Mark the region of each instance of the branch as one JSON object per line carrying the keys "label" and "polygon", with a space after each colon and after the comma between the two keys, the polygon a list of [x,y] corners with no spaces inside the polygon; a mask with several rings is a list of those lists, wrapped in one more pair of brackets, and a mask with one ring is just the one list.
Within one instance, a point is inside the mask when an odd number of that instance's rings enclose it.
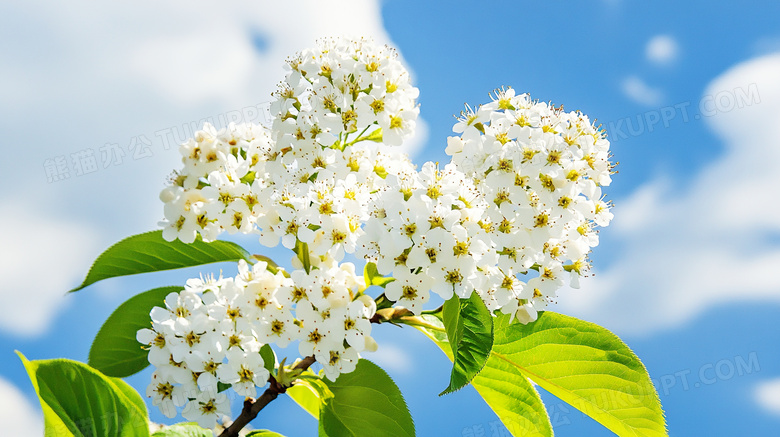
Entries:
{"label": "branch", "polygon": [[[237,437],[240,430],[251,421],[256,418],[258,414],[265,406],[278,397],[278,395],[286,392],[287,387],[281,384],[272,376],[269,379],[270,385],[260,397],[256,399],[249,398],[245,399],[242,411],[235,421],[220,434],[219,437]],[[309,368],[315,361],[314,356],[309,356],[300,361],[293,369],[303,371]]]}

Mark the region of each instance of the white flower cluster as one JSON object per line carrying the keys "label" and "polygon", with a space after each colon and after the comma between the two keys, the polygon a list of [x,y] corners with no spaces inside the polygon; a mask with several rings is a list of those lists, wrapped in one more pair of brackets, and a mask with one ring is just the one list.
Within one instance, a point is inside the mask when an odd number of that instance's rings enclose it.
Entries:
{"label": "white flower cluster", "polygon": [[266,343],[284,347],[299,339],[299,351],[302,356],[314,356],[323,367],[326,376],[334,381],[340,373],[354,371],[360,350],[376,350],[376,342],[370,337],[371,325],[369,321],[376,311],[374,300],[364,295],[358,298],[358,290],[364,286],[362,278],[355,275],[354,267],[351,263],[323,265],[307,274],[304,270],[295,270],[290,277],[280,270],[275,275],[267,270],[267,264],[261,261],[251,266],[241,260],[236,278],[190,279],[182,292],[169,294],[165,300],[165,308],[155,307],[151,313],[152,328],[139,330],[137,340],[149,346],[149,360],[156,368],[146,393],[167,417],[174,417],[181,406],[184,418],[196,421],[203,427],[212,428],[219,414],[230,413],[225,391],[220,393],[218,383],[230,385],[238,395],[256,397],[256,387],[264,387],[270,376],[259,349]]}
{"label": "white flower cluster", "polygon": [[353,370],[362,351],[375,349],[370,320],[377,310],[373,299],[362,293],[366,286],[351,263],[340,263],[347,252],[375,263],[380,274],[394,278],[385,286],[385,298],[418,315],[433,291],[444,299],[478,293],[490,311],[501,311],[524,323],[536,320],[537,312],[553,301],[567,274],[574,287],[589,268],[587,255],[598,243],[597,226],[606,226],[613,217],[599,187],[610,184],[609,142],[585,115],[530,100],[527,95],[516,95],[512,89],[497,91],[492,102],[463,113],[445,150],[453,159],[443,169],[429,161],[419,172],[395,146],[412,134],[418,113],[416,89],[392,50],[364,40],[328,39],[288,60],[289,71],[271,107],[276,119],[270,129],[254,125],[231,125],[219,131],[208,124],[180,147],[184,166],[160,195],[165,205],[164,238],[189,243],[199,237],[210,242],[222,232],[256,234],[263,245],[273,247],[281,243],[295,252],[292,272],[268,268],[267,263],[241,264],[236,278],[188,281],[185,291],[168,296],[165,307],[152,311],[152,329],[139,331],[138,340],[149,346],[149,361],[157,367],[147,393],[169,417],[181,406],[184,417],[211,425],[227,403],[217,384],[229,384],[240,395],[251,396],[270,378],[258,351],[265,343],[284,347],[297,340],[301,356],[314,356],[330,379]]}
{"label": "white flower cluster", "polygon": [[[564,272],[570,272],[572,286],[578,287],[578,278],[588,270],[587,254],[598,242],[597,226],[607,226],[612,218],[609,203],[603,200],[600,187],[610,185],[612,165],[609,161],[609,144],[603,132],[592,124],[585,115],[530,100],[527,94],[517,95],[511,89],[496,91],[492,102],[465,112],[452,129],[461,136],[448,138],[447,153],[452,156],[452,162],[471,179],[487,201],[488,207],[482,220],[491,237],[499,258],[497,266],[504,278],[497,289],[510,290],[516,301],[501,308],[506,312],[516,309],[517,320],[526,323],[536,319],[536,313],[556,297],[556,290],[562,287]],[[539,274],[524,282],[517,279],[517,275],[532,276],[535,271]]]}
{"label": "white flower cluster", "polygon": [[337,143],[346,144],[346,135],[358,132],[362,135],[371,133],[374,129],[381,128],[382,140],[386,145],[400,145],[402,140],[413,133],[417,116],[419,112],[416,102],[419,92],[411,85],[408,72],[396,58],[396,51],[386,46],[378,46],[366,39],[352,40],[341,38],[330,38],[319,41],[318,48],[305,50],[289,60],[286,66],[291,70],[276,94],[277,99],[272,105],[272,112],[275,116],[273,127],[282,148],[288,147],[308,149],[313,142],[327,147]]}
{"label": "white flower cluster", "polygon": [[440,170],[435,164],[427,162],[421,171],[394,177],[392,184],[395,189],[385,191],[373,205],[372,218],[365,226],[366,232],[358,241],[360,248],[359,254],[376,263],[380,274],[393,276],[395,280],[386,285],[385,294],[387,298],[400,304],[416,314],[420,312],[424,303],[429,299],[429,290],[433,290],[445,300],[456,294],[461,297],[469,297],[474,290],[482,290],[484,267],[497,264],[497,256],[481,220],[487,206],[471,180],[451,164]]}
{"label": "white flower cluster", "polygon": [[164,238],[190,243],[200,234],[204,241],[212,241],[222,232],[258,233],[262,244],[273,248],[281,240],[285,247],[293,249],[298,242],[306,243],[314,255],[341,260],[345,251],[351,253],[368,217],[368,206],[372,197],[385,188],[387,175],[413,172],[414,168],[405,155],[384,145],[398,142],[412,132],[418,111],[415,101],[417,89],[410,86],[408,74],[389,48],[376,46],[365,40],[326,39],[321,42],[319,49],[305,51],[289,62],[292,69],[273,106],[279,109],[271,133],[257,125],[232,125],[218,131],[208,124],[180,147],[184,167],[160,195],[165,204]]}
{"label": "white flower cluster", "polygon": [[171,184],[161,192],[160,198],[164,203],[163,237],[169,241],[178,239],[186,243],[192,243],[200,233],[204,241],[213,241],[222,231],[248,233],[254,231],[256,221],[263,211],[257,194],[265,185],[263,180],[256,177],[264,162],[278,155],[268,130],[260,126],[247,124],[237,125],[231,123],[229,127],[218,131],[207,122],[204,128],[179,147],[184,167],[171,178]]}

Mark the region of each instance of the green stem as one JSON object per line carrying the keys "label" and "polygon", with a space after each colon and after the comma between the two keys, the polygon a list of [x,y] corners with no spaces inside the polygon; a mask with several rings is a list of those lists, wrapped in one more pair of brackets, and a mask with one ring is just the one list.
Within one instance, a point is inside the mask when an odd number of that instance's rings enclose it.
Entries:
{"label": "green stem", "polygon": [[348,143],[346,143],[344,147],[353,145],[358,142],[366,140],[369,137],[365,137],[361,136],[373,125],[369,125],[361,132],[360,133],[356,139]]}
{"label": "green stem", "polygon": [[440,332],[445,332],[444,328],[429,323],[423,320],[416,316],[407,316],[396,320],[399,322],[411,326],[417,326]]}

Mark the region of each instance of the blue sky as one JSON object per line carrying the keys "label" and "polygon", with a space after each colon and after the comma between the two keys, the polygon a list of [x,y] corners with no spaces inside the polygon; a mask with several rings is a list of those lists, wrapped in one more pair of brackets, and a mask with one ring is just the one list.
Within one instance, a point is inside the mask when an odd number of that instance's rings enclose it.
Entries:
{"label": "blue sky", "polygon": [[[6,132],[0,166],[5,188],[0,193],[0,223],[11,230],[0,235],[0,292],[7,312],[0,322],[0,416],[2,423],[41,424],[37,399],[13,350],[18,349],[32,359],[64,357],[85,361],[92,338],[115,307],[137,292],[159,285],[178,284],[201,271],[232,271],[229,265],[111,280],[66,297],[98,253],[120,238],[155,228],[163,212],[157,196],[167,174],[178,166],[175,143],[164,139],[207,117],[234,113],[255,122],[282,74],[283,57],[310,45],[319,36],[340,32],[369,35],[397,46],[420,91],[422,127],[411,149],[416,162],[448,160],[443,151],[454,120],[464,103],[479,104],[497,87],[507,86],[597,118],[607,129],[620,173],[606,192],[616,205],[613,225],[601,231],[601,244],[592,255],[596,275],[584,281],[582,290],[563,292],[556,310],[607,326],[623,338],[644,361],[659,390],[671,435],[771,435],[780,425],[780,332],[774,322],[780,315],[780,208],[776,191],[780,145],[780,4],[773,2],[645,2],[610,0],[574,4],[562,2],[448,2],[444,5],[390,0],[345,3],[329,9],[312,1],[298,7],[276,5],[222,6],[185,2],[95,6],[79,1],[66,6],[45,2],[0,5],[0,46],[0,112]],[[449,373],[447,359],[416,332],[383,326],[374,329],[382,350],[370,357],[390,371],[406,396],[421,436],[501,435],[494,415],[471,388],[438,399]],[[290,435],[313,435],[317,424],[285,398],[271,405],[257,424]],[[608,436],[610,432],[544,392],[557,436]],[[80,175],[70,156],[89,149],[100,157],[98,169]],[[70,177],[48,182],[45,165],[63,156]],[[148,370],[128,380],[143,393],[149,377]],[[116,144],[123,156],[102,162],[108,144]],[[11,427],[10,435],[28,435],[20,428]]]}

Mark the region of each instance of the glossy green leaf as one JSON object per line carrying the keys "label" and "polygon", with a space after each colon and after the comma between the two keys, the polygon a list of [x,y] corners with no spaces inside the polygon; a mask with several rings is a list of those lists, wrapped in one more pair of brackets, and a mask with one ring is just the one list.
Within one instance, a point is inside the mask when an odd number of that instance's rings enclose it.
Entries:
{"label": "glossy green leaf", "polygon": [[[482,371],[470,382],[489,406],[496,414],[513,436],[544,437],[551,437],[553,433],[549,417],[537,392],[522,373],[495,357],[491,355]],[[423,315],[418,318],[420,324],[413,325],[434,341],[452,361],[453,357],[442,321],[434,315]]]}
{"label": "glossy green leaf", "polygon": [[136,333],[141,329],[151,327],[150,311],[156,306],[164,307],[164,299],[169,293],[181,291],[183,287],[175,286],[168,286],[150,290],[132,297],[119,306],[104,323],[94,340],[89,353],[88,364],[106,375],[117,377],[124,377],[137,373],[148,366],[148,353],[136,339]]}
{"label": "glossy green leaf", "polygon": [[[525,325],[520,324],[496,323],[493,349],[487,367],[499,367],[512,372],[518,372],[603,425],[620,436],[654,437],[667,435],[664,417],[660,402],[645,367],[632,351],[616,336],[600,326],[571,317],[547,311],[541,314],[536,322]],[[437,331],[436,316],[422,316],[417,327],[442,347],[443,330]],[[472,382],[481,394],[485,396],[478,386],[481,374]],[[491,365],[498,359],[502,364]]]}
{"label": "glossy green leaf", "polygon": [[152,434],[152,437],[213,437],[214,435],[213,431],[201,427],[195,423],[181,423],[166,427]]}
{"label": "glossy green leaf", "polygon": [[264,366],[272,375],[276,366],[276,357],[274,352],[272,348],[269,344],[264,344],[260,350],[260,354],[264,362]]}
{"label": "glossy green leaf", "polygon": [[[147,416],[147,409],[144,400],[135,389],[122,379],[114,377],[108,377],[109,380],[115,384],[116,389],[124,395],[132,405],[134,405],[138,411],[143,413],[145,420]],[[77,364],[83,365],[83,363],[79,363]]]}
{"label": "glossy green leaf", "polygon": [[629,347],[611,332],[595,324],[548,311],[540,314],[536,322],[525,325],[514,323],[496,330],[492,354],[508,365],[518,370],[541,387],[581,411],[620,436],[638,436],[651,437],[667,435],[663,411],[657,394],[645,367]]}
{"label": "glossy green leaf", "polygon": [[153,231],[129,237],[115,244],[102,253],[93,264],[82,284],[69,292],[74,292],[101,280],[115,277],[189,267],[217,262],[236,261],[242,259],[249,260],[250,256],[248,252],[235,243],[224,241],[217,241],[206,243],[199,239],[189,245],[177,240],[170,242],[163,239],[161,231]]}
{"label": "glossy green leaf", "polygon": [[454,359],[449,386],[440,395],[447,394],[460,389],[468,384],[484,367],[489,357],[493,342],[493,318],[480,297],[475,292],[467,299],[460,299],[455,295],[443,305],[443,319],[449,343]]}
{"label": "glossy green leaf", "polygon": [[22,354],[17,352],[25,367],[37,393],[43,409],[46,435],[85,437],[142,437],[149,436],[146,408],[139,394],[121,380],[109,377],[82,363],[61,359],[28,361]]}
{"label": "glossy green leaf", "polygon": [[378,273],[376,264],[372,262],[367,262],[364,268],[364,279],[366,283],[366,286],[373,286],[371,285],[379,286],[383,288],[389,283],[395,280],[393,277],[385,277]]}
{"label": "glossy green leaf", "polygon": [[320,411],[326,400],[333,396],[328,387],[323,381],[310,378],[305,380],[300,380],[286,390],[286,393],[300,406],[311,415],[315,418],[319,419]]}
{"label": "glossy green leaf", "polygon": [[368,360],[362,359],[358,362],[355,371],[340,375],[335,382],[325,381],[334,396],[326,401],[320,411],[320,434],[332,437],[398,437],[415,435],[413,420],[399,389],[385,371]]}

